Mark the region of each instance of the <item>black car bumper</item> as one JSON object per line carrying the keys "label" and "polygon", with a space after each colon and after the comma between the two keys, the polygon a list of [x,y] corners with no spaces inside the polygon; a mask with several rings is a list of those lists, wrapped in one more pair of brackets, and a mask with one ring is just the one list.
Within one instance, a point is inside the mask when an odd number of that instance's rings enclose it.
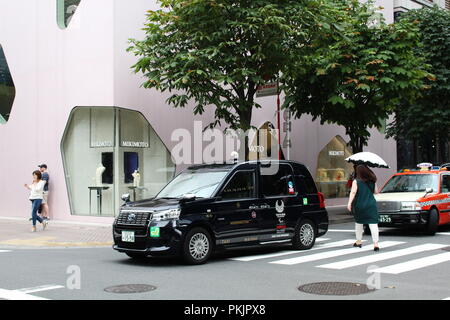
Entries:
{"label": "black car bumper", "polygon": [[[141,253],[148,256],[174,256],[179,255],[180,251],[181,241],[183,234],[182,230],[178,228],[173,221],[163,221],[159,222],[151,222],[149,226],[143,227],[133,227],[125,225],[114,225],[113,230],[113,234],[114,242],[113,249],[125,253]],[[128,242],[122,241],[122,231],[130,231],[134,232],[134,242]],[[154,228],[158,228],[159,232],[158,236],[152,236],[150,231],[152,227]]]}
{"label": "black car bumper", "polygon": [[[410,226],[427,225],[429,218],[429,211],[426,211],[421,211],[400,212],[386,213],[380,213],[380,219],[379,226],[382,227],[391,227]],[[383,221],[383,219],[381,216],[386,216],[390,218],[390,222]]]}

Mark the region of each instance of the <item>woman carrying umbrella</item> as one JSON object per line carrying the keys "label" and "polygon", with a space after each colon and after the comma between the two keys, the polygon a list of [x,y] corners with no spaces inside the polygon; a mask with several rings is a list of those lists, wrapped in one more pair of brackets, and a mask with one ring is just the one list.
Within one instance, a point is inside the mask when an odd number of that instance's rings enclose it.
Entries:
{"label": "woman carrying umbrella", "polygon": [[374,251],[379,251],[378,240],[379,242],[379,232],[378,227],[379,215],[375,198],[374,197],[374,193],[378,193],[378,188],[376,184],[377,179],[373,171],[364,165],[358,165],[356,168],[356,179],[353,181],[348,204],[347,209],[354,214],[355,222],[356,243],[354,243],[354,247],[362,248],[362,240],[364,229],[364,224],[368,224],[371,231],[372,238],[374,245]]}

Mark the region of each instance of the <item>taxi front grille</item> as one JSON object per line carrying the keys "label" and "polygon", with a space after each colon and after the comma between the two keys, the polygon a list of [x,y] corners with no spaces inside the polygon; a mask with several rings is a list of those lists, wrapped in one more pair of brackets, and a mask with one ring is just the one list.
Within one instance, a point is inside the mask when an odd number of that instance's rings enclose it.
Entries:
{"label": "taxi front grille", "polygon": [[395,201],[378,201],[377,204],[378,211],[379,213],[388,212],[397,212],[401,210],[401,202]]}
{"label": "taxi front grille", "polygon": [[117,224],[120,225],[128,225],[141,226],[145,226],[147,225],[150,218],[151,213],[147,212],[121,212],[118,218],[117,219]]}

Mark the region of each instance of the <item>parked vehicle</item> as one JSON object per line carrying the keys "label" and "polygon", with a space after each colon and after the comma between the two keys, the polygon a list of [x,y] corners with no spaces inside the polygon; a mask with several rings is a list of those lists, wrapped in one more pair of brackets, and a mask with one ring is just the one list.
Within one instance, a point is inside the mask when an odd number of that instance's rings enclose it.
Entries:
{"label": "parked vehicle", "polygon": [[[277,245],[290,243],[293,248],[300,250],[312,248],[317,237],[324,235],[328,229],[328,218],[323,195],[319,193],[308,169],[302,164],[292,161],[250,161],[231,164],[217,164],[192,166],[181,172],[171,181],[152,199],[131,203],[128,196],[122,197],[126,201],[113,225],[114,249],[125,253],[132,258],[142,258],[148,256],[175,255],[181,256],[190,264],[198,264],[205,263],[214,251],[239,247]],[[265,174],[275,168],[278,169],[272,174]]]}
{"label": "parked vehicle", "polygon": [[380,221],[379,225],[382,227],[390,227],[419,226],[429,235],[434,235],[440,225],[450,224],[450,164],[446,164],[439,167],[434,167],[430,164],[423,164],[420,169],[414,170],[404,170],[393,175],[384,186],[379,194],[375,195],[380,216]]}

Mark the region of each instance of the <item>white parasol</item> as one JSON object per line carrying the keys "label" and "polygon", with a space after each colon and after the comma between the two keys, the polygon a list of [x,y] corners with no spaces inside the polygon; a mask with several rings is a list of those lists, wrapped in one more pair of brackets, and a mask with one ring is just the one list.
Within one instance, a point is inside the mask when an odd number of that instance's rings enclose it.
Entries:
{"label": "white parasol", "polygon": [[353,155],[345,159],[348,162],[350,162],[356,165],[361,165],[359,164],[365,165],[369,167],[386,168],[390,168],[383,159],[379,156],[373,153],[369,152],[361,152]]}

